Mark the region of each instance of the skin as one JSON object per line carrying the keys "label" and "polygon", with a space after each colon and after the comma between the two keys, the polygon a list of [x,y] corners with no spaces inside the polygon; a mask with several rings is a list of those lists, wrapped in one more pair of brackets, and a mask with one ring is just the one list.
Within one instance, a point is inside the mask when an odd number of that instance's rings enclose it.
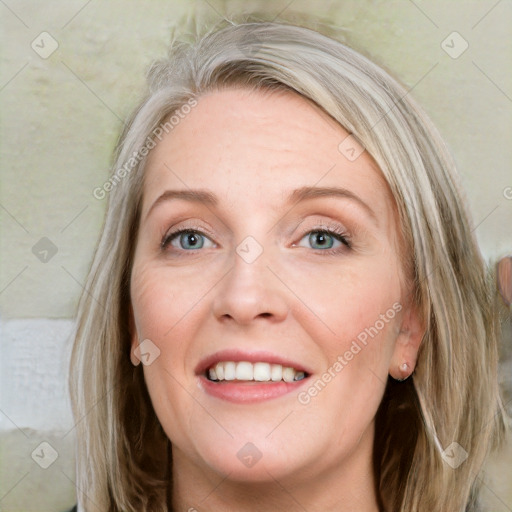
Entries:
{"label": "skin", "polygon": [[[395,204],[379,169],[367,151],[351,162],[337,148],[349,134],[318,107],[294,93],[228,89],[203,95],[194,109],[151,151],[146,171],[140,225],[131,277],[132,327],[132,362],[139,363],[133,352],[141,341],[148,338],[160,349],[160,356],[143,370],[154,409],[173,446],[173,510],[246,511],[306,510],[311,511],[378,511],[371,460],[375,417],[389,372],[394,378],[405,378],[414,368],[423,331],[402,272]],[[403,309],[306,405],[300,403],[295,392],[256,404],[234,404],[205,394],[193,369],[204,356],[225,348],[265,350],[303,362],[313,373],[296,391],[306,391],[351,345],[352,341],[398,301]],[[341,197],[318,197],[287,204],[289,191],[303,186],[342,187],[356,195],[373,211],[373,216],[356,200]],[[204,189],[218,196],[217,206],[174,199],[153,204],[165,190]],[[160,245],[168,232],[191,227],[205,234],[191,250],[179,236],[163,249]],[[246,263],[235,250],[248,235],[254,238],[264,251],[253,263]],[[327,226],[340,228],[350,241],[350,248],[328,236],[323,247],[312,232]],[[236,454],[249,441],[263,454],[255,465],[246,468]],[[406,372],[399,369],[404,361],[410,366]]]}

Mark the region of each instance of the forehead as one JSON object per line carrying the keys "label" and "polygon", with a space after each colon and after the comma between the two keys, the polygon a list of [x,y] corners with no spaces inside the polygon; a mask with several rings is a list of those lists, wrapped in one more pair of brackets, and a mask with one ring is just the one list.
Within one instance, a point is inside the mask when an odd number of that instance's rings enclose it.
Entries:
{"label": "forehead", "polygon": [[266,201],[270,209],[282,202],[291,190],[304,186],[345,187],[372,203],[378,216],[388,214],[393,202],[387,184],[376,164],[366,151],[357,158],[349,160],[338,147],[350,134],[327,114],[311,102],[292,92],[239,89],[227,89],[208,93],[198,99],[198,103],[157,145],[150,153],[146,167],[142,215],[165,189],[199,188],[211,190],[228,204],[234,204],[242,198],[258,197],[260,202]]}

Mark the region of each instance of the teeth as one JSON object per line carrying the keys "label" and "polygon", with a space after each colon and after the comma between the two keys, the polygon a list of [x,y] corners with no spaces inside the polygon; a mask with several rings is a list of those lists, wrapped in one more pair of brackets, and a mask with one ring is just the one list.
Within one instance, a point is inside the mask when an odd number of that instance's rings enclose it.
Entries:
{"label": "teeth", "polygon": [[210,380],[215,381],[229,381],[233,380],[242,381],[251,381],[266,382],[271,381],[276,382],[280,381],[291,382],[301,380],[305,378],[305,373],[297,370],[291,367],[284,367],[279,364],[273,364],[262,362],[251,363],[246,361],[238,362],[227,361],[218,363],[209,369],[207,373]]}
{"label": "teeth", "polygon": [[236,364],[233,362],[227,362],[225,363],[224,364],[224,380],[234,380],[236,375]]}
{"label": "teeth", "polygon": [[285,382],[292,382],[294,379],[295,371],[294,369],[289,367],[285,367],[284,369],[283,367],[283,373],[282,377]]}
{"label": "teeth", "polygon": [[278,381],[282,380],[283,367],[281,365],[277,364],[272,364],[271,367],[271,377],[272,381]]}
{"label": "teeth", "polygon": [[219,380],[224,380],[224,365],[223,363],[219,363],[215,366],[216,378]]}
{"label": "teeth", "polygon": [[253,364],[254,370],[253,372],[255,381],[270,381],[271,375],[270,364],[262,362],[258,362]]}
{"label": "teeth", "polygon": [[237,380],[253,380],[253,366],[251,363],[247,362],[241,362],[236,365],[236,370],[235,374]]}

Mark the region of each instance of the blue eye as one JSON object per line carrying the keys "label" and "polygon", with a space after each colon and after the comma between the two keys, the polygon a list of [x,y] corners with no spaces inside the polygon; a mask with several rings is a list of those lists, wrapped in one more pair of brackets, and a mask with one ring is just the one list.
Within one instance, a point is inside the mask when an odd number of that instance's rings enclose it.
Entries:
{"label": "blue eye", "polygon": [[333,236],[325,232],[316,231],[309,234],[309,242],[313,245],[317,244],[321,247],[314,247],[312,248],[328,249],[332,248],[334,244],[335,240]]}
{"label": "blue eye", "polygon": [[182,229],[167,235],[162,242],[162,248],[165,249],[168,245],[172,245],[175,249],[189,250],[200,249],[205,246],[205,241],[210,242],[210,248],[214,244],[202,233],[193,229]]}
{"label": "blue eye", "polygon": [[[329,229],[319,229],[308,232],[300,241],[307,239],[307,241],[313,249],[329,252],[338,252],[342,246],[350,247],[349,241],[343,233]],[[300,242],[299,246],[305,247]]]}
{"label": "blue eye", "polygon": [[[302,247],[309,247],[322,253],[327,254],[334,254],[351,247],[349,239],[340,228],[336,227],[332,229],[325,228],[312,230],[305,234],[298,245]],[[167,234],[161,242],[161,248],[164,250],[171,246],[178,251],[191,251],[206,248],[215,247],[215,243],[210,240],[205,234],[196,229],[186,228]],[[302,242],[306,240],[306,245]]]}

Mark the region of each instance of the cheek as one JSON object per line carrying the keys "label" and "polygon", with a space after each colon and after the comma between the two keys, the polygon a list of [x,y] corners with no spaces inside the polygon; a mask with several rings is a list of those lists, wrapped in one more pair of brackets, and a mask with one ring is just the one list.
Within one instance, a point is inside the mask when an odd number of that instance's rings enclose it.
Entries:
{"label": "cheek", "polygon": [[356,341],[363,347],[366,355],[370,357],[377,357],[383,350],[387,354],[397,334],[396,317],[401,308],[399,304],[401,293],[398,267],[391,258],[376,258],[371,264],[355,262],[335,271],[330,268],[317,268],[314,272],[305,270],[302,274],[308,279],[293,279],[297,296],[304,297],[300,311],[296,310],[295,314],[298,322],[303,324],[312,339],[317,341],[329,355],[332,362],[339,355],[350,349],[352,342]]}
{"label": "cheek", "polygon": [[164,346],[173,345],[172,340],[187,322],[189,315],[200,306],[212,285],[205,276],[206,274],[197,273],[184,276],[174,276],[157,266],[142,265],[134,270],[131,289],[131,298],[139,339],[149,338],[156,343]]}
{"label": "cheek", "polygon": [[363,434],[372,424],[386,387],[389,368],[399,323],[400,303],[383,300],[365,301],[365,307],[347,305],[330,318],[336,335],[328,334],[316,337],[316,343],[322,347],[327,361],[323,369],[297,397],[299,403],[304,406],[304,418],[316,418],[322,424],[333,444],[346,447],[356,447]]}
{"label": "cheek", "polygon": [[151,364],[144,366],[144,377],[154,410],[169,438],[174,442],[183,443],[194,417],[193,402],[189,395],[194,393],[194,389],[190,384],[190,377],[193,371],[189,354],[194,345],[190,343],[198,326],[196,315],[203,297],[211,285],[196,277],[187,280],[187,286],[183,285],[183,279],[175,280],[159,266],[142,264],[134,267],[131,285],[131,298],[137,332],[138,340],[149,339],[159,349],[159,355]]}
{"label": "cheek", "polygon": [[152,397],[163,392],[165,387],[172,395],[178,395],[179,382],[184,384],[192,371],[189,354],[193,347],[191,342],[199,325],[196,315],[203,305],[202,300],[209,287],[205,280],[194,276],[184,284],[183,279],[175,279],[160,267],[153,265],[134,266],[131,288],[131,298],[138,340],[149,339],[158,349],[159,355],[153,364],[144,366],[145,378]]}
{"label": "cheek", "polygon": [[340,428],[339,435],[346,435],[347,430],[354,429],[358,431],[372,420],[384,392],[391,359],[400,324],[400,282],[398,276],[398,266],[393,266],[393,260],[389,258],[363,267],[354,264],[341,269],[337,275],[332,272],[316,272],[314,277],[303,282],[303,286],[298,288],[298,294],[308,298],[302,311],[296,311],[297,320],[325,355],[323,371],[298,398],[300,403],[310,406],[310,412],[319,415],[329,413]]}

